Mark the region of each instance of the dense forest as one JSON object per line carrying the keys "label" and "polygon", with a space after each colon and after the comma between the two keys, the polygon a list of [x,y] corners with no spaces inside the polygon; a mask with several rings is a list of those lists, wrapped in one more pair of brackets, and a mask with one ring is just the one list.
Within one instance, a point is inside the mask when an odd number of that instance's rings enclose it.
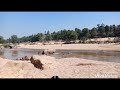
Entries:
{"label": "dense forest", "polygon": [[91,28],[93,29],[83,28],[82,30],[78,28],[75,28],[75,30],[66,30],[66,29],[55,32],[55,31],[51,33],[50,32],[49,30],[43,34],[44,33],[38,33],[34,35],[26,36],[20,37],[22,38],[17,37],[17,35],[13,35],[8,39],[5,40],[1,35],[0,38],[0,43],[14,43],[29,42],[34,42],[38,41],[42,42],[54,40],[53,41],[63,40],[61,41],[73,41],[78,40],[85,41],[89,39],[96,38],[114,37],[120,37],[120,25],[106,25],[102,23],[101,25],[99,24],[96,25],[98,26]]}

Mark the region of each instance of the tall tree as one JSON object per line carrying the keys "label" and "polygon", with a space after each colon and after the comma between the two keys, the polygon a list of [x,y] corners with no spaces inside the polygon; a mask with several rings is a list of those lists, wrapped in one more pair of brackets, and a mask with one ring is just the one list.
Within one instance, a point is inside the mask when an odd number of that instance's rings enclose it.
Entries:
{"label": "tall tree", "polygon": [[69,36],[69,40],[71,41],[72,40],[76,40],[77,38],[78,37],[76,32],[72,30],[71,29]]}
{"label": "tall tree", "polygon": [[106,37],[110,37],[111,35],[110,28],[107,24],[105,27],[105,29]]}
{"label": "tall tree", "polygon": [[1,35],[0,37],[0,43],[4,43],[5,40],[4,39]]}
{"label": "tall tree", "polygon": [[118,37],[120,37],[120,25],[117,25],[115,32],[115,35]]}
{"label": "tall tree", "polygon": [[76,28],[75,27],[75,31],[77,35],[77,38],[79,41],[82,36],[82,31],[80,29]]}
{"label": "tall tree", "polygon": [[106,36],[105,30],[105,26],[102,22],[101,26],[98,25],[98,37],[102,37],[102,38]]}
{"label": "tall tree", "polygon": [[11,37],[11,41],[13,44],[17,43],[18,40],[17,35],[12,35]]}
{"label": "tall tree", "polygon": [[117,26],[113,25],[108,26],[110,27],[110,32],[109,36],[111,37],[115,36],[115,33],[116,27]]}
{"label": "tall tree", "polygon": [[51,33],[51,36],[52,40],[56,40],[57,33],[54,31],[55,32]]}
{"label": "tall tree", "polygon": [[87,40],[90,36],[89,29],[88,28],[84,28],[82,31],[82,37],[86,38],[84,39]]}
{"label": "tall tree", "polygon": [[119,37],[120,27],[120,25],[114,26],[116,25],[112,25],[111,28],[114,33],[115,38],[116,37]]}
{"label": "tall tree", "polygon": [[95,28],[93,28],[90,30],[90,34],[91,38],[96,38],[97,36],[97,28],[93,27]]}
{"label": "tall tree", "polygon": [[46,34],[45,40],[48,41],[50,41],[52,38],[50,33],[49,30],[48,30]]}

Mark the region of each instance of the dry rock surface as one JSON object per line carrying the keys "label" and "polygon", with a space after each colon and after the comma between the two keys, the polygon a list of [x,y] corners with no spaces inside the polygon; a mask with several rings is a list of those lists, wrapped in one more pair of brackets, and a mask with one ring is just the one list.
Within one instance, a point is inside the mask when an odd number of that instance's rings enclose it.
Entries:
{"label": "dry rock surface", "polygon": [[77,58],[68,58],[56,59],[53,57],[45,55],[33,55],[34,60],[40,60],[43,65],[43,70],[37,68],[32,64],[30,60],[26,61],[15,60],[11,60],[0,58],[0,78],[50,78],[54,76],[58,76],[60,78],[120,78],[120,63],[106,62],[90,60],[81,59]]}

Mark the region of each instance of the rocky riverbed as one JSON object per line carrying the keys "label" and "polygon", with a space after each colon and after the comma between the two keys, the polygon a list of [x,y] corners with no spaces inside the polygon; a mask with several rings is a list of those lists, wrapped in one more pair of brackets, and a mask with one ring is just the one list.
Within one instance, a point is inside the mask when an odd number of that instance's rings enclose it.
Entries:
{"label": "rocky riverbed", "polygon": [[24,61],[16,60],[18,61],[12,60],[11,60],[0,58],[0,78],[51,78],[53,76],[59,76],[59,78],[120,78],[120,63],[108,62],[97,61],[81,59],[77,58],[69,58],[55,59],[54,57],[43,55],[33,55],[34,59],[40,60],[43,65],[43,70],[36,68],[30,61]]}

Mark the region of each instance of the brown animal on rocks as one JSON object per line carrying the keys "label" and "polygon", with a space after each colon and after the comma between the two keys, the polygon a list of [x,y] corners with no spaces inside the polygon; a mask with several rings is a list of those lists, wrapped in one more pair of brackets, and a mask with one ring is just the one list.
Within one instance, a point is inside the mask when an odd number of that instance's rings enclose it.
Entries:
{"label": "brown animal on rocks", "polygon": [[35,67],[40,69],[43,70],[43,65],[40,60],[36,59],[38,60],[34,60],[34,58],[32,56],[30,59],[31,62],[34,66]]}

